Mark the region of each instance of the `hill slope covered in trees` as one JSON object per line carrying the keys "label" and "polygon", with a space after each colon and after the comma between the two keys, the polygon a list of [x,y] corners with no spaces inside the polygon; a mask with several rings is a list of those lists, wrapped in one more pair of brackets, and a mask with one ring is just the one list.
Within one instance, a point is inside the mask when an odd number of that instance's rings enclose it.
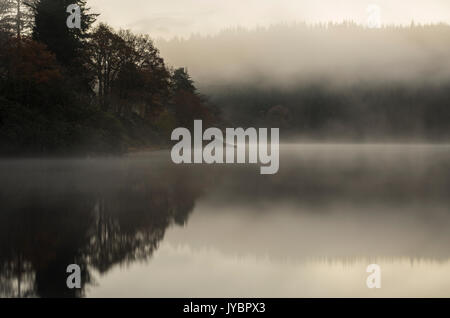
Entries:
{"label": "hill slope covered in trees", "polygon": [[[47,0],[24,1],[20,0],[1,1],[0,11],[0,155],[73,154],[121,153],[132,147],[166,144],[171,130],[180,125],[188,125],[194,118],[203,119],[207,125],[217,121],[217,113],[198,92],[185,68],[174,69],[167,66],[148,35],[137,35],[125,30],[116,31],[104,23],[93,27],[97,14],[91,13],[85,1]],[[75,2],[80,6],[82,15],[81,29],[68,28],[66,24],[66,7]]]}
{"label": "hill slope covered in trees", "polygon": [[195,35],[187,39],[157,40],[158,46],[169,63],[183,63],[197,80],[200,91],[210,96],[211,100],[222,110],[224,118],[235,126],[281,127],[281,138],[292,137],[304,140],[349,141],[430,141],[449,142],[450,135],[450,26],[446,24],[431,25],[389,26],[378,29],[370,29],[349,22],[314,25],[300,24],[283,24],[251,29],[238,28],[226,30],[214,36],[203,36]]}

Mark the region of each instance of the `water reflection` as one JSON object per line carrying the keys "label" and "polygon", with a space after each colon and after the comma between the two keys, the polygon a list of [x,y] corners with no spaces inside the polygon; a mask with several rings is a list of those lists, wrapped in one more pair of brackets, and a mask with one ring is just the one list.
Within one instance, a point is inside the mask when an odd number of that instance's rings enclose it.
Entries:
{"label": "water reflection", "polygon": [[[365,267],[371,262],[381,263],[389,280],[383,287],[383,296],[409,296],[412,289],[407,279],[411,270],[421,284],[421,296],[438,295],[450,290],[450,277],[441,277],[441,284],[434,277],[449,270],[450,246],[450,146],[286,145],[281,148],[280,172],[273,176],[261,176],[257,166],[238,165],[230,167],[173,166],[166,151],[135,155],[119,159],[1,161],[0,169],[0,295],[10,297],[150,296],[158,297],[261,296],[275,297],[330,296],[372,296],[365,288]],[[74,262],[83,269],[82,290],[69,290],[66,286],[66,266]]]}
{"label": "water reflection", "polygon": [[[0,262],[1,296],[82,297],[87,283],[92,283],[90,268],[105,274],[114,264],[126,264],[149,259],[162,239],[167,228],[173,224],[184,225],[193,209],[196,200],[210,181],[212,176],[204,175],[189,176],[190,171],[185,169],[170,170],[171,167],[157,166],[158,170],[146,161],[128,159],[116,160],[33,161],[3,162],[0,215]],[[81,266],[83,288],[71,290],[66,287],[66,266],[74,263]]]}

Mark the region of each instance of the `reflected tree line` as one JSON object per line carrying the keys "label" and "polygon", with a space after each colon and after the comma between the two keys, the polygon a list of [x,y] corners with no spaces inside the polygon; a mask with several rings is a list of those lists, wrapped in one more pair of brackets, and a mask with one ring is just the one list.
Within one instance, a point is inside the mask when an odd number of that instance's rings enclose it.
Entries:
{"label": "reflected tree line", "polygon": [[[212,177],[190,176],[188,171],[180,169],[147,174],[129,169],[124,169],[113,177],[105,178],[108,168],[99,173],[86,168],[84,172],[79,170],[80,178],[69,176],[69,180],[45,185],[47,180],[40,178],[45,174],[30,176],[33,180],[26,182],[27,173],[23,171],[13,184],[2,186],[0,197],[0,297],[80,297],[84,295],[87,286],[95,283],[90,272],[95,270],[102,274],[108,272],[115,264],[125,265],[137,261],[147,261],[155,251],[163,238],[166,230],[172,225],[184,225],[193,209],[195,202],[209,182]],[[67,289],[66,282],[68,275],[65,270],[69,264],[78,264],[82,271],[82,289]],[[57,170],[55,179],[67,177],[67,173]],[[84,175],[86,182],[80,182]]]}
{"label": "reflected tree line", "polygon": [[[218,207],[238,205],[290,204],[298,208],[298,213],[326,214],[341,209],[362,219],[365,213],[378,210],[380,216],[405,213],[408,219],[425,220],[424,229],[435,226],[437,233],[444,233],[448,218],[450,180],[449,176],[448,147],[406,146],[400,149],[395,146],[374,146],[367,148],[340,145],[333,147],[289,147],[281,152],[281,168],[278,174],[269,177],[259,175],[259,166],[235,165],[226,167],[188,166],[175,166],[156,154],[150,160],[137,158],[68,160],[13,160],[0,162],[0,260],[0,297],[82,297],[95,282],[92,273],[106,274],[114,265],[125,265],[150,259],[170,226],[182,226],[186,224],[197,200],[205,193],[214,191],[208,198],[208,203]],[[66,285],[68,264],[79,264],[82,270],[82,288],[71,290]],[[260,214],[271,211],[262,208]],[[448,238],[444,235],[440,238],[442,242]],[[211,213],[223,211],[215,208]]]}

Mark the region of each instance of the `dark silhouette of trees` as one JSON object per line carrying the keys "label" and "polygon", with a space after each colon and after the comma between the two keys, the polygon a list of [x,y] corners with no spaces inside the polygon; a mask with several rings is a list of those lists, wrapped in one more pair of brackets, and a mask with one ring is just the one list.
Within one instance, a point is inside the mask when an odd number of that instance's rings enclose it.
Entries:
{"label": "dark silhouette of trees", "polygon": [[449,63],[450,47],[446,41],[450,36],[450,26],[446,24],[403,26],[385,26],[380,29],[371,29],[350,22],[309,25],[302,23],[289,23],[252,29],[234,28],[222,31],[212,36],[194,36],[184,39],[159,40],[158,45],[168,60],[195,67],[196,83],[214,104],[218,106],[230,126],[259,127],[280,127],[282,138],[289,136],[306,139],[360,141],[369,140],[400,141],[408,139],[412,141],[438,140],[446,142],[450,139],[448,96],[450,81]]}
{"label": "dark silhouette of trees", "polygon": [[[68,86],[82,94],[87,95],[92,92],[93,80],[93,75],[88,70],[87,65],[89,58],[87,54],[86,46],[92,24],[96,21],[97,14],[91,13],[84,0],[36,0],[30,4],[34,17],[34,23],[32,31],[32,35],[33,39],[46,45],[49,50],[55,54],[57,60],[63,67],[66,74],[65,78]],[[66,21],[68,16],[67,7],[72,4],[76,4],[80,7],[81,19],[81,28],[68,28]]]}
{"label": "dark silhouette of trees", "polygon": [[190,76],[185,68],[179,68],[175,70],[174,71],[172,77],[173,85],[173,89],[175,92],[184,91],[188,92],[193,94],[196,93],[196,89]]}
{"label": "dark silhouette of trees", "polygon": [[[89,12],[90,9],[86,6],[86,1],[82,0],[38,0],[31,4],[34,16],[33,39],[46,45],[50,51],[55,54],[58,61],[64,65],[67,66],[79,61],[79,57],[83,50],[91,25],[95,22],[97,15]],[[65,10],[71,4],[76,4],[80,7],[81,15],[81,28],[68,28],[66,22],[68,15]]]}
{"label": "dark silhouette of trees", "polygon": [[219,124],[218,119],[220,116],[220,112],[209,104],[205,96],[198,93],[190,76],[185,68],[178,68],[173,71],[171,79],[172,83],[171,87],[173,96],[172,103],[177,123],[181,126],[191,128],[193,127],[193,123],[195,119],[202,119],[204,126],[211,126]]}
{"label": "dark silhouette of trees", "polygon": [[117,77],[122,66],[126,63],[127,55],[132,52],[127,52],[128,48],[124,40],[122,39],[107,26],[101,23],[94,31],[89,44],[92,68],[95,72],[96,80],[98,84],[98,96],[103,109],[108,112],[110,102],[111,88],[113,83]]}
{"label": "dark silhouette of trees", "polygon": [[[131,97],[131,101],[140,104],[145,103],[145,107],[139,109],[135,107],[124,111],[134,111],[138,113],[143,117],[149,119],[162,111],[169,101],[171,84],[171,75],[163,59],[160,55],[158,50],[148,35],[136,35],[128,31],[121,30],[118,34],[132,51],[128,56],[127,66],[122,69],[115,86],[115,90],[122,99]],[[132,76],[140,80],[134,86],[130,85],[130,81]],[[127,94],[129,91],[133,92],[132,97]]]}
{"label": "dark silhouette of trees", "polygon": [[95,74],[98,85],[98,94],[100,102],[105,111],[111,111],[120,115],[129,114],[134,112],[145,118],[152,115],[167,104],[169,97],[170,74],[149,36],[135,35],[128,31],[121,31],[117,33],[105,24],[100,24],[94,31],[89,42],[89,47],[91,59],[90,64]]}
{"label": "dark silhouette of trees", "polygon": [[[0,192],[0,282],[0,296],[21,297],[79,297],[84,295],[85,287],[94,282],[89,271],[93,268],[101,273],[106,273],[115,265],[149,260],[158,247],[168,227],[174,224],[185,225],[197,199],[210,184],[213,179],[212,175],[194,175],[182,169],[171,169],[156,173],[137,164],[123,170],[121,164],[107,168],[100,162],[92,166],[73,166],[66,162],[67,166],[60,172],[48,174],[45,167],[27,167],[24,171],[14,169],[14,181],[6,188],[2,185]],[[66,285],[67,274],[66,269],[69,264],[78,264],[82,270],[82,290],[68,289]],[[42,187],[43,178],[49,177],[53,182],[47,187]],[[2,176],[9,171],[1,170]]]}
{"label": "dark silhouette of trees", "polygon": [[[117,32],[103,23],[92,30],[97,14],[91,13],[85,1],[47,0],[37,0],[29,3],[28,11],[24,1],[16,0],[0,5],[0,155],[22,154],[33,155],[37,154],[122,153],[130,148],[159,144],[168,144],[170,132],[179,123],[188,124],[196,115],[206,118],[214,112],[205,100],[197,95],[195,86],[187,74],[172,74],[148,35],[137,35],[125,30]],[[67,27],[67,5],[77,3],[81,9],[81,29]],[[183,75],[189,86],[188,107],[184,109],[172,105],[183,103],[179,95],[182,80]],[[32,12],[34,19],[25,18],[25,12]],[[26,28],[28,21],[34,21],[32,28]],[[191,114],[186,113],[186,109],[196,110]],[[179,110],[184,114],[177,114]]]}
{"label": "dark silhouette of trees", "polygon": [[[252,32],[244,30],[226,31],[208,40],[200,38],[197,42],[205,56],[229,42],[225,39],[235,37],[247,47],[260,45],[259,37],[267,38],[273,44],[268,53],[255,61],[264,65],[259,71],[266,77],[269,73],[290,75],[282,81],[269,81],[250,76],[246,81],[242,78],[222,86],[211,85],[207,91],[210,97],[201,94],[186,69],[169,67],[149,36],[136,34],[125,30],[117,31],[103,23],[92,29],[97,14],[91,13],[85,1],[75,1],[81,7],[82,25],[80,30],[68,28],[66,24],[68,0],[36,0],[30,4],[34,19],[25,18],[26,1],[18,0],[2,3],[0,9],[0,154],[122,153],[129,148],[168,143],[171,131],[177,126],[191,127],[195,119],[202,119],[205,126],[224,127],[223,116],[233,126],[276,126],[283,129],[283,136],[294,135],[306,138],[363,140],[370,139],[406,139],[448,140],[449,136],[448,80],[443,74],[439,80],[418,82],[413,79],[400,80],[408,74],[403,62],[398,64],[400,79],[390,81],[371,68],[390,60],[387,53],[367,66],[376,75],[375,79],[360,81],[353,80],[347,85],[337,85],[333,79],[295,79],[296,70],[286,66],[286,60],[298,55],[298,50],[290,47],[283,51],[287,59],[279,59],[276,69],[265,68],[273,48],[283,45],[277,35],[283,31],[289,40],[301,35],[306,41],[313,36],[329,40],[319,44],[329,49],[337,46],[338,73],[352,77],[355,70],[344,65],[350,65],[346,51],[348,39],[370,37],[373,48],[382,47],[385,34],[389,42],[407,36],[437,47],[437,58],[446,49],[427,36],[445,37],[450,28],[445,25],[405,28],[388,27],[377,31],[367,30],[351,23],[322,25],[310,28],[304,25],[277,26]],[[326,70],[329,56],[316,48],[301,47],[309,61],[294,60],[308,75]],[[221,67],[233,61],[228,47],[223,47],[223,62],[214,64],[212,78],[221,74]],[[33,22],[30,40],[27,21]],[[409,53],[414,47],[406,45],[402,50]],[[333,36],[339,36],[347,41],[336,41]],[[206,60],[200,67],[205,67],[212,61]],[[424,63],[423,68],[428,69],[434,65]],[[369,53],[367,60],[373,60]],[[368,71],[361,75],[373,74]]]}

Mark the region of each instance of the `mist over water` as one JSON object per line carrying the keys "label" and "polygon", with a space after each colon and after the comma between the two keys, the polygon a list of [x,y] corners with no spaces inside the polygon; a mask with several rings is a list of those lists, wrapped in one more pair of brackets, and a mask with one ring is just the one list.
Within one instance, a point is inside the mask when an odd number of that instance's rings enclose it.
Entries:
{"label": "mist over water", "polygon": [[[0,297],[448,297],[450,290],[450,37],[448,0],[378,0],[383,19],[374,22],[382,28],[369,28],[367,2],[356,0],[236,0],[222,1],[200,0],[144,1],[98,0],[78,1],[80,15],[66,11],[65,1],[39,0],[33,9],[19,1],[0,1],[0,282]],[[250,155],[259,150],[257,164],[232,164],[233,155],[223,164],[203,165],[223,148],[245,162],[235,150],[246,149]],[[368,289],[366,270],[371,263],[380,265],[382,288]],[[75,263],[81,267],[81,288],[69,289],[67,267]],[[81,28],[68,31],[67,13],[83,20]],[[264,132],[270,132],[270,157],[263,154]],[[192,154],[195,164],[179,164],[182,155]],[[224,134],[234,130],[238,143]],[[217,142],[210,154],[201,151]],[[247,128],[249,144],[242,145]],[[181,156],[171,156],[170,146]],[[202,132],[210,127],[211,136]]]}
{"label": "mist over water", "polygon": [[448,142],[450,138],[449,122],[450,118],[449,101],[450,81],[449,46],[446,39],[450,37],[450,26],[446,24],[399,26],[385,26],[380,29],[372,29],[352,23],[302,24],[280,24],[252,29],[238,28],[226,30],[214,36],[194,36],[184,40],[176,39],[158,41],[158,45],[169,64],[185,66],[196,80],[202,93],[220,110],[228,126],[259,127],[280,127],[282,139],[323,142]]}
{"label": "mist over water", "polygon": [[[260,175],[258,165],[172,165],[168,151],[135,154],[122,158],[80,160],[18,160],[1,162],[0,255],[0,282],[3,296],[83,296],[120,296],[191,296],[301,297],[306,296],[442,296],[450,289],[448,270],[450,236],[447,230],[450,223],[449,169],[450,147],[443,145],[415,145],[285,144],[280,146],[280,172],[273,176]],[[65,287],[65,267],[73,262],[81,265],[85,277],[82,291],[73,292]],[[375,295],[365,287],[365,268],[372,263],[381,264],[384,287]],[[440,277],[440,282],[433,285],[434,277]]]}
{"label": "mist over water", "polygon": [[361,82],[378,83],[382,82],[415,84],[432,83],[437,84],[450,79],[450,63],[447,57],[450,51],[447,40],[450,34],[450,26],[445,24],[404,27],[387,26],[380,29],[370,29],[364,26],[351,23],[331,23],[311,25],[298,23],[292,24],[277,24],[267,27],[248,29],[240,27],[227,29],[214,36],[193,36],[187,39],[158,40],[157,44],[166,60],[169,64],[187,67],[200,86],[206,93],[222,85],[236,85],[248,84],[271,88],[291,88],[310,83],[321,83],[341,87]]}

